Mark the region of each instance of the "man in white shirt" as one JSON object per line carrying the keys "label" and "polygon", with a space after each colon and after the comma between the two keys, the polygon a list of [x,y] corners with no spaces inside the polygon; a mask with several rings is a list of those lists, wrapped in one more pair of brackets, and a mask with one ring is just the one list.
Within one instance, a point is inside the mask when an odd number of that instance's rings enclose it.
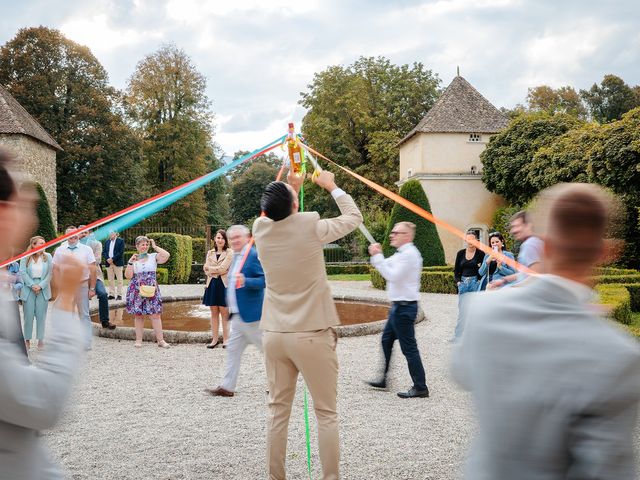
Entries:
{"label": "man in white shirt", "polygon": [[[58,265],[65,254],[69,254],[79,259],[82,264],[86,266],[83,273],[76,297],[76,305],[79,318],[84,323],[86,330],[85,347],[86,351],[91,349],[92,329],[89,311],[89,301],[96,293],[96,260],[93,251],[90,247],[79,242],[80,238],[79,235],[72,235],[68,240],[60,245],[56,250],[53,257],[54,269]],[[69,226],[65,231],[65,235],[78,229],[74,226]]]}
{"label": "man in white shirt", "polygon": [[417,316],[421,274],[423,262],[422,256],[413,243],[416,226],[410,222],[400,222],[394,226],[390,234],[390,244],[398,251],[386,260],[383,256],[381,246],[377,244],[370,245],[369,250],[372,265],[379,271],[386,281],[389,298],[392,302],[388,320],[383,331],[381,342],[385,360],[383,376],[380,380],[367,383],[376,388],[387,388],[387,378],[393,345],[396,339],[399,341],[402,352],[406,358],[413,385],[407,392],[399,392],[398,396],[402,398],[429,397],[429,392],[426,382],[424,369],[415,337],[415,321]]}

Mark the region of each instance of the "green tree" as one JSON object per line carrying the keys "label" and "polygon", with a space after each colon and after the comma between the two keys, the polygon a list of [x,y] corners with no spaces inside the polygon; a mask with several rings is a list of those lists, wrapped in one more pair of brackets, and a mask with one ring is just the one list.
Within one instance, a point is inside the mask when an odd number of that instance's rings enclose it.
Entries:
{"label": "green tree", "polygon": [[38,201],[36,210],[38,219],[38,226],[34,235],[42,236],[47,241],[54,239],[57,236],[51,212],[51,208],[43,188],[38,182],[36,185],[38,196]]}
{"label": "green tree", "polygon": [[[331,66],[319,73],[315,74],[312,82],[301,96],[300,104],[309,110],[303,120],[302,129],[307,143],[342,165],[346,166],[388,188],[394,188],[398,175],[398,151],[396,145],[424,116],[435,102],[439,94],[439,78],[419,62],[412,65],[395,65],[385,58],[362,57],[349,66]],[[390,202],[382,197],[372,197],[367,187],[341,173],[336,173],[337,179],[359,202],[365,200],[390,209]]]}
{"label": "green tree", "polygon": [[[391,212],[383,245],[383,250],[386,256],[393,254],[393,249],[390,245],[389,235],[394,225],[399,222],[406,221],[416,224],[416,232],[414,243],[422,255],[424,266],[434,266],[445,265],[444,250],[435,225],[422,217],[408,210],[399,204],[395,204]],[[431,212],[430,205],[426,194],[420,183],[414,179],[405,183],[400,190],[400,195],[415,204],[427,211]]]}
{"label": "green tree", "polygon": [[587,112],[580,96],[573,87],[565,86],[555,89],[546,85],[542,85],[528,89],[527,102],[530,110],[544,112],[551,114],[564,113],[581,118],[586,118]]}
{"label": "green tree", "polygon": [[245,172],[231,183],[230,194],[230,200],[231,214],[233,223],[246,223],[251,219],[256,217],[260,212],[260,200],[263,192],[266,186],[275,179],[278,170],[274,167],[265,163],[256,163],[250,165]]}
{"label": "green tree", "polygon": [[[230,181],[225,175],[205,185],[204,190],[205,200],[207,208],[207,223],[217,228],[225,228],[230,225],[231,221],[228,193],[230,186]],[[220,159],[222,155],[218,148],[214,144],[214,150],[207,160],[207,171],[213,171],[223,166],[223,162]]]}
{"label": "green tree", "polygon": [[594,83],[589,90],[581,90],[580,93],[588,107],[591,117],[595,120],[601,123],[605,123],[620,119],[623,114],[636,107],[640,106],[640,100],[633,88],[626,84],[621,78],[614,75],[609,74],[605,75],[600,85]]}
{"label": "green tree", "polygon": [[523,204],[530,200],[538,191],[538,187],[533,183],[532,179],[536,172],[532,170],[532,160],[535,153],[542,147],[549,145],[558,137],[566,132],[582,125],[580,121],[572,116],[564,114],[551,115],[537,112],[524,114],[514,119],[506,129],[492,137],[487,147],[481,154],[481,160],[483,164],[482,179],[488,190],[501,195],[511,203],[516,204]]}
{"label": "green tree", "polygon": [[64,225],[90,222],[98,217],[121,209],[144,198],[148,190],[144,182],[131,186],[130,179],[143,179],[139,140],[125,122],[121,113],[119,93],[108,85],[108,74],[88,48],[66,39],[58,30],[42,27],[22,29],[0,49],[0,81],[21,104],[54,137],[64,150],[57,153],[57,197],[58,224]]}
{"label": "green tree", "polygon": [[[206,173],[208,163],[214,155],[212,137],[212,124],[213,116],[206,93],[206,79],[199,73],[186,53],[173,45],[164,45],[156,52],[147,56],[137,64],[135,71],[128,81],[126,101],[129,114],[137,126],[144,141],[143,150],[147,167],[147,179],[155,193],[169,189]],[[168,226],[187,224],[204,225],[208,218],[204,189],[199,189],[159,214],[158,219]]]}

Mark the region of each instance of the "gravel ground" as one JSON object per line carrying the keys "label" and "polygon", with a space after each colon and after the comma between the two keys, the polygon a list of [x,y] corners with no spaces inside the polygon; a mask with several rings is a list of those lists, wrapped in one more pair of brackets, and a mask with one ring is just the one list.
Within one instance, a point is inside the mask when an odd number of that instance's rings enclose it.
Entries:
{"label": "gravel ground", "polygon": [[[204,388],[216,386],[223,375],[224,349],[208,350],[197,344],[182,344],[165,351],[148,342],[142,349],[135,349],[132,342],[94,337],[94,345],[63,420],[54,431],[44,434],[51,451],[72,479],[265,479],[266,383],[262,356],[252,346],[245,352],[236,396],[232,398],[213,398],[204,393]],[[415,328],[425,367],[431,398],[400,400],[395,392],[407,389],[411,383],[404,359],[396,345],[390,378],[392,386],[388,392],[371,391],[362,380],[375,378],[380,359],[379,335],[343,338],[339,342],[339,401],[342,479],[458,479],[474,424],[469,396],[457,388],[448,375],[449,343],[456,317],[456,297],[451,295],[422,294],[421,304],[428,318]],[[306,457],[303,410],[303,385],[300,381],[290,421],[287,466],[289,479],[306,479]],[[384,293],[371,288],[367,282],[331,282],[335,294],[381,297]],[[313,478],[318,478],[321,470],[317,453],[315,419],[311,412]],[[164,293],[174,295],[193,294],[197,286],[162,286]]]}

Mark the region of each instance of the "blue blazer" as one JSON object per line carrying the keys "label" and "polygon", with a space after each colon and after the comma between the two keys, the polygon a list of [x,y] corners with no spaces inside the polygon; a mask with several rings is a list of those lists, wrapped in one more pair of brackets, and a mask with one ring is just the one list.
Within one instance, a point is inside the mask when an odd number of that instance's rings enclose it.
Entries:
{"label": "blue blazer", "polygon": [[[113,257],[114,265],[119,267],[124,266],[124,256],[125,244],[123,239],[119,237],[116,237],[115,242],[114,253]],[[110,243],[113,241],[109,239],[105,241],[104,246],[102,253],[104,263],[108,265],[107,260],[109,257],[109,251]]]}
{"label": "blue blazer", "polygon": [[[489,282],[495,280],[500,279],[513,274],[517,272],[512,268],[507,265],[503,264],[494,272],[491,279],[489,279],[489,270],[488,266],[489,264],[485,261],[490,257],[486,254],[480,266],[478,274],[481,278],[478,284],[478,291],[485,290]],[[507,257],[514,259],[513,253],[506,251],[501,252]]]}
{"label": "blue blazer", "polygon": [[42,293],[47,301],[51,299],[51,290],[50,285],[53,267],[52,256],[48,253],[45,252],[44,256],[43,271],[43,275],[40,280],[34,281],[31,273],[32,271],[32,261],[27,266],[27,258],[20,259],[20,271],[24,285],[20,293],[20,299],[26,302],[30,295],[35,294],[30,287],[34,285],[40,285],[42,289],[41,293]]}
{"label": "blue blazer", "polygon": [[[243,320],[248,323],[259,321],[261,316],[264,297],[265,281],[264,272],[255,248],[251,248],[241,272],[245,278],[245,286],[236,290],[236,298],[240,315]],[[230,278],[228,282],[235,282],[235,279]]]}

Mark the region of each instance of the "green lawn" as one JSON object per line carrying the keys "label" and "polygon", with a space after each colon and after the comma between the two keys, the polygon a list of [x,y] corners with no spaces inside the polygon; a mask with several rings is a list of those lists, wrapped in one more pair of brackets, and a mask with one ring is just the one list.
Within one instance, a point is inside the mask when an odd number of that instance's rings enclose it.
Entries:
{"label": "green lawn", "polygon": [[329,275],[328,278],[330,280],[353,281],[366,281],[370,280],[370,274],[366,273],[367,274],[341,274]]}

